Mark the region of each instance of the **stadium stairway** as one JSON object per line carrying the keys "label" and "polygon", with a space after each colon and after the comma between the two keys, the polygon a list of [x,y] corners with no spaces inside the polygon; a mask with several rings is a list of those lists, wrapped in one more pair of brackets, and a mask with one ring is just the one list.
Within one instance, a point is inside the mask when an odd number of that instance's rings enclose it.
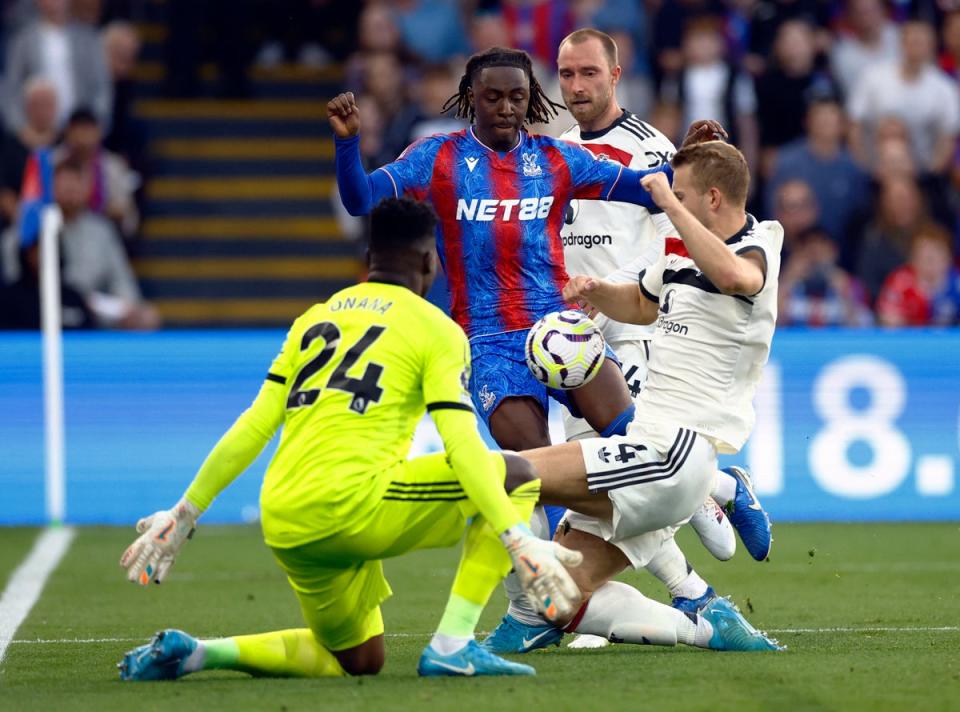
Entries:
{"label": "stadium stairway", "polygon": [[[146,296],[158,307],[168,327],[249,326],[286,326],[307,307],[354,281],[362,270],[358,246],[342,238],[329,204],[333,178],[333,142],[325,117],[325,98],[339,90],[339,71],[288,66],[251,70],[251,98],[242,100],[173,100],[158,98],[166,70],[159,58],[165,27],[161,24],[144,24],[145,51],[137,73],[139,99],[134,113],[146,123],[150,142],[151,167],[146,186],[142,238],[134,264]],[[216,71],[213,66],[201,67],[202,95],[215,95]]]}

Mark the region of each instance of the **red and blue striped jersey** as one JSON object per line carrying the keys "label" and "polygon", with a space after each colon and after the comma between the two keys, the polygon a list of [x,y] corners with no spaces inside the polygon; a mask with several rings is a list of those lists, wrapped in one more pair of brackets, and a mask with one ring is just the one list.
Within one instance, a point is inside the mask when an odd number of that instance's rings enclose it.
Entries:
{"label": "red and blue striped jersey", "polygon": [[547,312],[564,308],[560,290],[567,281],[560,232],[565,210],[571,199],[609,199],[624,171],[622,164],[600,160],[579,145],[521,131],[517,147],[503,154],[484,146],[471,129],[432,136],[412,144],[396,161],[378,169],[388,174],[397,198],[404,194],[431,202],[439,217],[437,247],[451,290],[451,314],[470,337],[526,329]]}

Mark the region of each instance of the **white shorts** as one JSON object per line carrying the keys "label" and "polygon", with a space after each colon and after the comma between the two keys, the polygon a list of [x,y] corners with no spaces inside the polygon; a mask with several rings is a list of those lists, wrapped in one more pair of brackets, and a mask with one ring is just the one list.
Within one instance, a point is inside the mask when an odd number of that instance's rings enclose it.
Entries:
{"label": "white shorts", "polygon": [[[617,342],[611,341],[609,345],[620,361],[623,374],[632,397],[636,400],[645,384],[647,374],[647,366],[650,350],[650,340],[631,339]],[[590,426],[585,419],[573,417],[568,410],[563,409],[563,423],[567,442],[588,437],[596,437],[597,433]]]}
{"label": "white shorts", "polygon": [[656,552],[662,542],[671,537],[678,527],[687,522],[711,491],[717,467],[717,452],[710,440],[690,430],[673,426],[643,426],[635,424],[630,427],[627,435],[580,440],[586,471],[588,488],[593,493],[606,493],[613,506],[612,520],[595,519],[571,512],[567,520],[571,527],[597,535],[623,550],[634,566],[643,567]]}

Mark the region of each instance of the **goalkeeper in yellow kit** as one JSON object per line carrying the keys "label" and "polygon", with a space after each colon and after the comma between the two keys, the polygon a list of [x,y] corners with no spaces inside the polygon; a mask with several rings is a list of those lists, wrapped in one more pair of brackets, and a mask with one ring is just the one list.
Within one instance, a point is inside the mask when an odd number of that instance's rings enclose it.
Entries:
{"label": "goalkeeper in yellow kit", "polygon": [[[256,398],[214,448],[177,505],[138,522],[139,537],[120,559],[131,581],[146,585],[163,580],[204,509],[254,460],[282,425],[280,444],[266,472],[261,494],[263,536],[297,596],[308,627],[205,641],[171,628],[126,654],[119,667],[124,680],[174,679],[204,669],[233,669],[260,675],[303,677],[376,674],[384,663],[382,603],[391,593],[380,560],[420,548],[454,546],[466,532],[461,561],[443,617],[417,668],[420,675],[533,675],[534,668],[498,658],[475,644],[474,629],[488,597],[513,565],[531,598],[548,617],[569,616],[579,603],[579,592],[562,564],[577,565],[581,555],[532,536],[526,526],[541,489],[530,465],[517,455],[490,452],[481,439],[468,395],[469,349],[465,335],[456,324],[423,298],[437,273],[433,247],[436,219],[429,206],[402,198],[383,202],[372,212],[368,281],[343,290],[296,319]],[[426,409],[433,417],[447,452],[407,461],[413,431]]]}

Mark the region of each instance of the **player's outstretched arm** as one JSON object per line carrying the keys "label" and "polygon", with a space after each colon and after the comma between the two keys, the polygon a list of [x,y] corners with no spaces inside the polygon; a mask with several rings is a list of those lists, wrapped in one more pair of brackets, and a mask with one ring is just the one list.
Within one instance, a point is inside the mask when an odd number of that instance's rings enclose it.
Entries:
{"label": "player's outstretched arm", "polygon": [[712,233],[692,214],[682,204],[673,192],[665,176],[651,175],[643,178],[642,185],[671,220],[683,241],[690,257],[709,280],[724,294],[754,295],[762,289],[765,281],[765,260],[760,253],[750,252],[741,257],[731,252],[720,238]]}
{"label": "player's outstretched arm", "polygon": [[335,134],[335,164],[337,181],[341,199],[348,212],[353,216],[366,215],[380,199],[398,196],[395,187],[388,175],[381,171],[375,171],[368,175],[362,165],[359,149],[360,114],[352,92],[345,92],[329,101],[327,105],[329,123]]}
{"label": "player's outstretched arm", "polygon": [[283,420],[285,389],[279,384],[267,380],[254,402],[235,422],[211,451],[180,501],[171,510],[159,511],[138,521],[136,529],[140,536],[124,551],[119,564],[127,570],[127,580],[146,586],[152,582],[161,583],[171,568],[179,551],[193,533],[197,520],[220,492],[224,489],[253,462],[273,436]]}
{"label": "player's outstretched arm", "polygon": [[592,277],[578,275],[572,277],[563,289],[563,296],[566,301],[574,301],[597,310],[610,318],[623,323],[648,324],[654,321],[657,314],[658,302],[652,301],[644,296],[636,283],[617,283]]}

